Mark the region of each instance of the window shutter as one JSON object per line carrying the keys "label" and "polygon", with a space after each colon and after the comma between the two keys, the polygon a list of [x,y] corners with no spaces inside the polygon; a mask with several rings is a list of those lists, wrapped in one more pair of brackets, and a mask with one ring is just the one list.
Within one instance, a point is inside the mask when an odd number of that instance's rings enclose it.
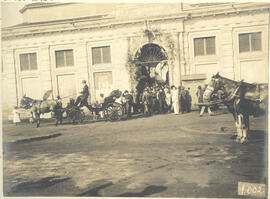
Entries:
{"label": "window shutter", "polygon": [[92,48],[92,63],[93,65],[98,64],[102,63],[101,62],[101,48],[99,47],[94,47],[96,48]]}
{"label": "window shutter", "polygon": [[36,53],[31,53],[29,54],[30,60],[30,70],[36,70],[37,68],[37,58]]}
{"label": "window shutter", "polygon": [[261,33],[259,32],[257,33],[252,33],[251,36],[251,43],[252,49],[250,50],[255,51],[260,51],[261,49]]}
{"label": "window shutter", "polygon": [[55,51],[56,65],[57,68],[62,67],[64,67],[64,51]]}
{"label": "window shutter", "polygon": [[242,52],[248,52],[250,48],[249,39],[249,34],[239,34],[239,50],[240,54]]}
{"label": "window shutter", "polygon": [[199,56],[204,55],[204,39],[202,38],[195,38],[194,41],[194,52],[195,56]]}
{"label": "window shutter", "polygon": [[28,61],[28,54],[20,54],[20,67],[21,71],[29,70]]}
{"label": "window shutter", "polygon": [[103,52],[103,63],[111,63],[111,58],[110,47],[108,46],[106,47],[104,47],[102,48]]}
{"label": "window shutter", "polygon": [[74,66],[73,54],[73,50],[65,50],[66,65],[67,66]]}
{"label": "window shutter", "polygon": [[215,37],[207,37],[209,38],[205,38],[206,42],[206,54],[208,55],[212,55],[216,53],[215,50]]}

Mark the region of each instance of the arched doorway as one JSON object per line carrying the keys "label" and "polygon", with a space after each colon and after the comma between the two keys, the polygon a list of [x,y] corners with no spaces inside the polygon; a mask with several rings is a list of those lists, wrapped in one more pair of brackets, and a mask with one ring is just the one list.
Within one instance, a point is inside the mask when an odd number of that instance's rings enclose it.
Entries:
{"label": "arched doorway", "polygon": [[168,84],[169,80],[169,70],[167,62],[168,58],[168,56],[165,50],[160,46],[156,44],[152,43],[148,43],[143,46],[136,52],[134,61],[136,68],[136,77],[137,83],[136,88],[139,93],[141,93],[146,86],[152,87],[154,86],[158,86]]}

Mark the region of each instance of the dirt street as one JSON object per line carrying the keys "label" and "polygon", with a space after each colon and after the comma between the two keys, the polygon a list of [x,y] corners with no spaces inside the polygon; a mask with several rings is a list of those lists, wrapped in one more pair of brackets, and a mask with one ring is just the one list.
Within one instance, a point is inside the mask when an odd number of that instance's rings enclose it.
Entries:
{"label": "dirt street", "polygon": [[89,123],[77,125],[66,124],[56,127],[50,122],[42,123],[40,128],[36,129],[35,125],[23,124],[16,126],[6,123],[3,128],[4,154],[4,196],[105,196],[115,197],[119,196],[154,197],[238,197],[238,182],[267,183],[267,176],[267,146],[267,127],[266,118],[251,118],[251,131],[248,143],[244,144],[235,143],[232,138],[236,130],[231,115],[222,113],[212,117],[206,114],[201,118],[196,111],[188,114],[180,115],[169,114],[163,115],[157,115],[147,118],[136,117],[126,121]]}

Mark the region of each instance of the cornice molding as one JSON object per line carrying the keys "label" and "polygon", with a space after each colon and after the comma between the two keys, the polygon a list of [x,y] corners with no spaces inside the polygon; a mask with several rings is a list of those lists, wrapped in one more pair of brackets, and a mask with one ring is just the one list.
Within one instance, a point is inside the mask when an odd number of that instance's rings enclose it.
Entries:
{"label": "cornice molding", "polygon": [[[99,19],[93,20],[93,15],[92,17],[81,19],[76,20],[72,19],[60,22],[51,22],[39,24],[39,25],[35,24],[31,25],[5,28],[2,29],[2,37],[3,41],[10,39],[18,38],[23,37],[29,37],[38,35],[53,34],[68,32],[74,32],[85,31],[94,29],[123,27],[127,25],[144,24],[145,20],[144,18],[125,21],[117,20],[118,19],[111,16],[109,16]],[[219,16],[236,15],[246,13],[256,13],[269,12],[270,4],[264,4],[253,7],[249,6],[248,7],[235,9],[233,8],[229,9],[225,8],[223,10],[219,10],[201,11],[183,12],[179,14],[167,16],[149,17],[148,20],[149,23],[174,21],[178,20],[182,22],[198,18],[202,18]],[[36,30],[30,29],[35,27],[39,27]]]}

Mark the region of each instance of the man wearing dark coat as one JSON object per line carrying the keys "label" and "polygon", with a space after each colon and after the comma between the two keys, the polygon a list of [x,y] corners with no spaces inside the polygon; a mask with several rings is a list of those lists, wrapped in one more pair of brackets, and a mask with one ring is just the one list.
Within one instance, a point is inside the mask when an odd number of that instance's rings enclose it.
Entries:
{"label": "man wearing dark coat", "polygon": [[124,93],[125,102],[127,103],[125,103],[126,109],[127,117],[130,117],[131,115],[131,108],[133,104],[133,96],[126,90]]}
{"label": "man wearing dark coat", "polygon": [[152,96],[150,92],[150,89],[148,88],[146,88],[143,94],[142,101],[143,101],[144,109],[144,115],[147,116],[151,116],[152,114],[151,107],[152,109]]}
{"label": "man wearing dark coat", "polygon": [[185,89],[182,85],[180,88],[179,97],[180,107],[180,111],[178,111],[182,113],[182,114],[187,111],[186,98],[186,94]]}
{"label": "man wearing dark coat", "polygon": [[86,83],[86,80],[83,80],[82,82],[83,86],[83,90],[79,93],[81,93],[81,95],[77,97],[75,104],[76,107],[80,102],[80,106],[87,106],[88,104],[87,100],[89,96],[89,89]]}
{"label": "man wearing dark coat", "polygon": [[188,113],[191,112],[192,97],[191,97],[190,93],[190,89],[189,87],[187,91],[186,89],[186,109]]}
{"label": "man wearing dark coat", "polygon": [[56,125],[57,127],[58,123],[62,124],[62,116],[63,112],[61,99],[60,96],[57,96],[56,106],[54,107],[55,111],[54,109],[55,114],[56,122],[55,126]]}

